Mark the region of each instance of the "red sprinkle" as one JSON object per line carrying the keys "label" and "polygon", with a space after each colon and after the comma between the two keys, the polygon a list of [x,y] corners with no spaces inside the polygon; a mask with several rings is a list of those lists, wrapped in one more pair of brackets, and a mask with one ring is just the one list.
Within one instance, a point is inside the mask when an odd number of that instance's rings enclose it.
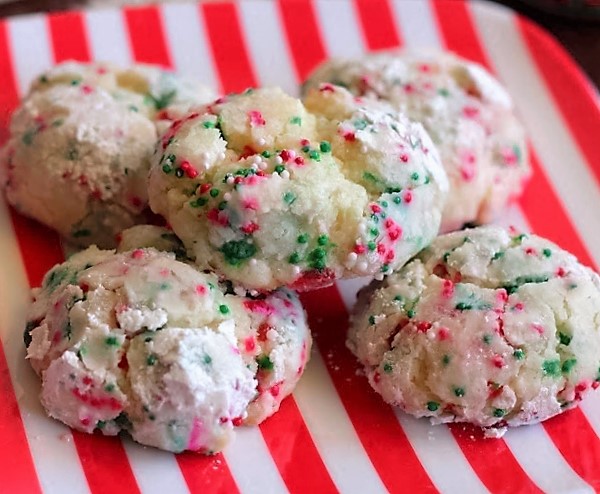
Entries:
{"label": "red sprinkle", "polygon": [[233,426],[237,427],[241,425],[242,425],[243,421],[242,417],[236,417],[231,420],[233,425]]}
{"label": "red sprinkle", "polygon": [[443,327],[438,330],[438,338],[440,341],[444,341],[448,339],[449,337],[449,329],[445,327]]}
{"label": "red sprinkle", "polygon": [[400,155],[400,160],[405,163],[407,163],[409,159],[409,157],[408,155],[403,153],[403,154]]}
{"label": "red sprinkle", "polygon": [[207,290],[205,286],[199,284],[195,286],[195,292],[199,295],[203,295],[205,294]]}
{"label": "red sprinkle", "polygon": [[564,277],[566,274],[566,272],[563,267],[559,267],[556,272],[556,275],[559,277]]}
{"label": "red sprinkle", "polygon": [[244,344],[246,353],[251,353],[255,350],[256,346],[256,343],[254,337],[250,336],[244,340]]}
{"label": "red sprinkle", "polygon": [[198,171],[191,165],[189,161],[185,160],[180,165],[181,168],[189,178],[194,178],[198,176]]}
{"label": "red sprinkle", "polygon": [[412,191],[408,190],[404,192],[403,197],[404,202],[408,204],[409,203],[412,201],[413,196]]}
{"label": "red sprinkle", "polygon": [[454,294],[454,283],[450,280],[447,279],[443,281],[442,296],[445,298],[451,298]]}
{"label": "red sprinkle", "polygon": [[423,333],[430,329],[432,327],[432,323],[425,321],[420,321],[416,323],[416,328],[418,332],[423,332]]}
{"label": "red sprinkle", "polygon": [[87,85],[83,85],[81,88],[84,94],[90,94],[93,92],[93,88],[91,86]]}
{"label": "red sprinkle", "polygon": [[255,110],[252,110],[248,112],[248,116],[250,123],[251,126],[264,126],[266,123],[262,115],[259,111]]}
{"label": "red sprinkle", "polygon": [[382,210],[382,208],[377,204],[372,204],[371,207],[372,212],[376,214],[381,212]]}
{"label": "red sprinkle", "polygon": [[262,341],[263,342],[267,340],[267,334],[270,329],[273,329],[269,325],[268,323],[264,322],[262,323],[261,323],[257,331],[257,337],[258,341]]}
{"label": "red sprinkle", "polygon": [[475,118],[479,113],[479,109],[469,106],[465,106],[463,109],[463,115],[468,118]]}
{"label": "red sprinkle", "polygon": [[255,232],[260,229],[259,225],[255,222],[251,222],[244,225],[239,229],[246,234],[251,234]]}
{"label": "red sprinkle", "polygon": [[494,366],[498,368],[502,368],[504,365],[504,361],[503,357],[499,355],[495,355],[491,360]]}
{"label": "red sprinkle", "polygon": [[294,159],[295,157],[295,152],[292,150],[290,150],[285,149],[281,151],[279,155],[283,161],[284,162],[289,162],[289,161]]}
{"label": "red sprinkle", "polygon": [[531,326],[534,331],[535,331],[540,335],[544,333],[544,330],[543,326],[537,323],[533,323]]}
{"label": "red sprinkle", "polygon": [[322,92],[334,92],[335,90],[334,86],[332,84],[328,83],[324,83],[320,85],[319,91]]}
{"label": "red sprinkle", "polygon": [[373,380],[375,384],[379,383],[381,377],[379,372],[375,372],[373,376]]}
{"label": "red sprinkle", "polygon": [[537,251],[533,248],[532,247],[529,247],[525,248],[525,253],[528,255],[537,255]]}
{"label": "red sprinkle", "polygon": [[144,253],[143,250],[139,249],[137,249],[133,251],[131,255],[132,258],[138,260],[143,258],[144,257]]}
{"label": "red sprinkle", "polygon": [[366,252],[366,246],[365,246],[361,244],[356,244],[358,245],[355,245],[354,249],[353,249],[356,254],[362,254]]}
{"label": "red sprinkle", "polygon": [[203,194],[207,192],[212,188],[212,184],[210,183],[204,183],[200,185],[199,190],[201,194]]}
{"label": "red sprinkle", "polygon": [[269,389],[270,393],[273,397],[277,397],[280,393],[280,384],[275,384]]}
{"label": "red sprinkle", "polygon": [[303,157],[301,156],[297,156],[294,160],[295,163],[299,166],[301,166],[305,164],[305,161]]}
{"label": "red sprinkle", "polygon": [[342,135],[342,137],[348,142],[353,142],[356,140],[356,136],[354,132],[348,131],[344,132],[343,130]]}

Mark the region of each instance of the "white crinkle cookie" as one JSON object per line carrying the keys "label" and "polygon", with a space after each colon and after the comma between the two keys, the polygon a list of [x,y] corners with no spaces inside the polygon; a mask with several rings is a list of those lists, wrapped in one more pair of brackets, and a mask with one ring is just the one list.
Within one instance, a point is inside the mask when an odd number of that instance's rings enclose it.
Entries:
{"label": "white crinkle cookie", "polygon": [[147,204],[147,174],[158,131],[170,123],[164,118],[174,118],[191,106],[211,99],[212,93],[198,85],[198,93],[194,95],[192,84],[151,66],[134,67],[126,70],[105,64],[84,64],[69,62],[52,68],[33,83],[30,91],[12,117],[9,140],[2,155],[2,177],[7,199],[18,211],[39,221],[56,230],[69,241],[84,246],[94,243],[102,247],[114,247],[116,233],[142,220],[142,213]]}
{"label": "white crinkle cookie", "polygon": [[42,379],[41,401],[49,415],[78,430],[90,433],[96,430],[111,436],[124,429],[139,443],[175,452],[189,450],[211,453],[221,450],[232,439],[234,427],[257,424],[278,410],[281,401],[292,392],[310,355],[311,339],[303,309],[295,293],[282,289],[259,299],[226,294],[214,275],[202,273],[187,264],[175,260],[174,255],[149,248],[120,253],[90,247],[47,273],[41,287],[34,290],[34,301],[29,311],[25,340],[28,360]]}
{"label": "white crinkle cookie", "polygon": [[488,222],[501,212],[507,203],[521,195],[524,184],[530,174],[525,132],[516,116],[510,96],[500,84],[481,66],[448,53],[405,51],[369,55],[357,59],[328,61],[311,75],[304,90],[325,82],[343,85],[356,95],[386,101],[415,121],[422,123],[436,145],[450,180],[450,192],[442,220],[442,231],[454,230],[469,222]]}
{"label": "white crinkle cookie", "polygon": [[330,284],[340,278],[370,275],[381,276],[398,268],[433,239],[437,233],[448,184],[436,151],[426,132],[384,103],[357,100],[343,88],[327,85],[308,96],[306,107],[299,101],[274,88],[259,89],[221,99],[176,122],[162,137],[155,155],[149,182],[150,206],[166,218],[200,268],[212,268],[221,276],[249,289],[268,290],[284,285],[299,289],[310,289]]}
{"label": "white crinkle cookie", "polygon": [[398,272],[362,291],[353,315],[347,344],[365,367],[371,385],[388,402],[417,417],[430,417],[433,422],[467,422],[502,433],[504,428],[542,421],[575,406],[587,391],[600,385],[600,279],[596,273],[578,263],[575,258],[552,243],[534,235],[510,233],[499,227],[489,226],[441,236]]}

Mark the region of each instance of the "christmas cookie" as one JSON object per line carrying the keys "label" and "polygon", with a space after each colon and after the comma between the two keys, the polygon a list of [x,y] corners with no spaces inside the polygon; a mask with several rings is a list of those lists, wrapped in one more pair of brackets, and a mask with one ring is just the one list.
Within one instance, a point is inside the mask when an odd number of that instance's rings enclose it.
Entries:
{"label": "christmas cookie", "polygon": [[310,289],[329,284],[340,278],[370,275],[381,276],[398,268],[433,239],[437,233],[447,188],[447,180],[434,147],[422,126],[413,123],[384,103],[357,100],[345,89],[328,84],[315,90],[307,99],[307,106],[277,89],[257,89],[222,99],[178,121],[163,135],[154,158],[149,181],[150,205],[155,212],[164,216],[199,267],[214,269],[221,276],[247,288],[264,291],[286,285],[299,289]]}
{"label": "christmas cookie", "polygon": [[[11,136],[2,155],[3,183],[8,201],[21,213],[36,219],[54,229],[71,242],[84,246],[94,243],[102,247],[114,247],[116,233],[142,220],[141,214],[147,203],[147,176],[150,158],[158,135],[157,128],[163,126],[172,105],[174,114],[187,110],[188,106],[206,100],[207,93],[200,92],[200,97],[186,103],[191,87],[183,83],[178,85],[176,77],[151,67],[139,67],[123,70],[101,64],[88,65],[68,63],[56,67],[38,78],[27,96],[13,116],[10,130]],[[186,87],[188,92],[172,88]]]}
{"label": "christmas cookie", "polygon": [[277,410],[282,399],[291,393],[302,373],[310,352],[311,340],[304,313],[296,295],[284,288],[262,298],[246,298],[224,293],[215,276],[199,272],[189,265],[175,260],[174,255],[149,248],[120,253],[99,250],[93,246],[50,270],[39,288],[34,290],[34,301],[29,311],[25,339],[28,360],[42,379],[41,401],[49,415],[78,430],[90,433],[96,430],[110,436],[126,430],[137,442],[175,452],[189,450],[211,453],[221,450],[232,438],[234,427],[259,423]]}
{"label": "christmas cookie", "polygon": [[600,279],[596,273],[578,263],[574,257],[550,242],[534,235],[520,234],[489,226],[442,235],[400,271],[362,291],[353,315],[347,344],[365,367],[371,385],[386,401],[417,417],[430,417],[433,422],[469,422],[501,434],[506,426],[516,426],[542,421],[575,406],[589,390],[600,385]]}
{"label": "christmas cookie", "polygon": [[469,222],[485,223],[491,220],[513,199],[519,196],[530,173],[524,129],[517,119],[511,99],[502,86],[481,66],[448,53],[422,52],[400,52],[369,55],[355,60],[334,60],[326,63],[313,74],[306,84],[306,90],[324,82],[331,82],[348,88],[355,95],[387,101],[410,118],[424,125],[437,147],[450,180],[450,192],[442,221],[442,231],[454,230]]}

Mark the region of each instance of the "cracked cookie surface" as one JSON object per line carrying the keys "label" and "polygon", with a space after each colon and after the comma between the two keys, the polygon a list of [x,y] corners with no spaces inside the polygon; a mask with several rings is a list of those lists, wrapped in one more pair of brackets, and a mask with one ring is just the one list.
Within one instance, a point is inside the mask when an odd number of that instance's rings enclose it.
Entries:
{"label": "cracked cookie surface", "polygon": [[600,277],[577,262],[576,258],[545,239],[492,226],[486,226],[441,236],[398,272],[362,291],[353,314],[347,344],[365,367],[371,385],[386,401],[418,417],[429,417],[435,422],[468,422],[499,432],[505,427],[542,421],[576,405],[586,392],[600,384]]}

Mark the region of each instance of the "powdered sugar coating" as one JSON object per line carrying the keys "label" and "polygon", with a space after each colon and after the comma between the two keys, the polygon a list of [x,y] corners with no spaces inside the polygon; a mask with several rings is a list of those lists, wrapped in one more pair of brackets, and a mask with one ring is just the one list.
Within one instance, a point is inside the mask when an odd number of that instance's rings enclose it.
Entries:
{"label": "powdered sugar coating", "polygon": [[267,297],[253,299],[225,294],[213,275],[202,273],[187,264],[175,260],[174,255],[147,248],[117,254],[91,247],[54,268],[46,275],[42,287],[34,290],[34,302],[29,312],[26,335],[27,356],[32,366],[42,378],[42,403],[49,414],[76,429],[86,432],[97,430],[110,436],[124,429],[138,442],[175,452],[190,450],[211,453],[219,451],[232,439],[234,428],[240,425],[259,423],[277,410],[281,401],[291,392],[301,375],[310,353],[311,339],[302,307],[293,292],[281,289]]}
{"label": "powdered sugar coating", "polygon": [[269,290],[285,285],[300,289],[309,289],[330,284],[339,278],[370,275],[382,276],[400,266],[433,239],[437,232],[447,187],[447,180],[434,147],[421,126],[412,123],[385,104],[357,100],[342,88],[328,85],[315,91],[307,101],[308,107],[277,89],[260,89],[222,99],[176,122],[162,138],[156,153],[149,181],[150,206],[165,217],[199,267],[214,269],[222,276],[249,289]]}
{"label": "powdered sugar coating", "polygon": [[500,428],[543,421],[576,405],[586,392],[600,384],[600,279],[597,274],[579,264],[575,258],[552,243],[537,236],[508,232],[496,226],[488,226],[442,236],[401,270],[362,292],[353,315],[347,344],[365,366],[371,385],[385,400],[418,417],[429,417],[435,422],[470,422],[478,426]]}
{"label": "powdered sugar coating", "polygon": [[405,51],[370,55],[354,60],[333,60],[324,64],[308,79],[305,90],[326,82],[344,85],[355,95],[387,101],[410,118],[424,125],[437,147],[450,180],[450,192],[442,222],[442,231],[454,230],[469,222],[489,222],[513,199],[519,196],[530,173],[524,129],[517,119],[510,97],[504,88],[481,66],[448,53]]}
{"label": "powdered sugar coating", "polygon": [[154,67],[142,66],[125,70],[106,64],[84,64],[68,62],[55,67],[39,77],[33,84],[29,93],[12,117],[11,136],[1,157],[2,179],[8,201],[21,212],[53,228],[73,243],[84,246],[94,243],[102,247],[114,246],[116,233],[142,220],[142,212],[147,204],[147,177],[149,162],[157,136],[157,130],[168,125],[169,112],[179,115],[191,105],[207,101],[213,94],[199,86],[198,94],[192,97],[192,85]]}

